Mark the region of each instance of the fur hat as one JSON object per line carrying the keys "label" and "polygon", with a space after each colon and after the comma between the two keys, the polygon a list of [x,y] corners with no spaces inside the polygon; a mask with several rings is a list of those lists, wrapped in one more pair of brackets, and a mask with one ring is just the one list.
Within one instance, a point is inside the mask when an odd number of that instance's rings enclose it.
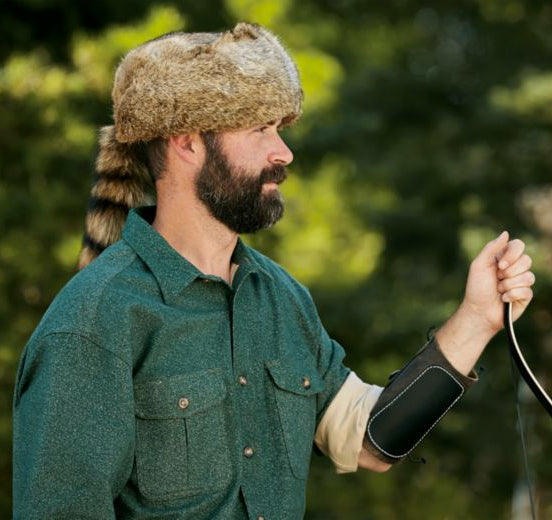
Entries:
{"label": "fur hat", "polygon": [[296,66],[276,36],[258,25],[239,23],[233,30],[222,33],[170,33],[148,42],[130,51],[122,60],[116,72],[112,93],[114,125],[101,129],[96,167],[97,178],[92,190],[86,221],[86,230],[78,267],[84,267],[110,245],[119,239],[129,209],[144,204],[153,187],[153,182],[135,144],[185,133],[233,130],[281,120],[284,127],[293,123],[301,116],[302,90]]}

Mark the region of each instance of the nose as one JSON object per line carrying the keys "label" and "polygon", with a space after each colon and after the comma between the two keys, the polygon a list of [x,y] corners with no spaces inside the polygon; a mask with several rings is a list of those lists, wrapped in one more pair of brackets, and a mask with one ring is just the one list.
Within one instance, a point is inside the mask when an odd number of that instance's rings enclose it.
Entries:
{"label": "nose", "polygon": [[277,165],[281,165],[285,166],[289,164],[293,161],[293,153],[284,141],[279,134],[275,134],[275,142],[268,156],[268,159],[271,164]]}

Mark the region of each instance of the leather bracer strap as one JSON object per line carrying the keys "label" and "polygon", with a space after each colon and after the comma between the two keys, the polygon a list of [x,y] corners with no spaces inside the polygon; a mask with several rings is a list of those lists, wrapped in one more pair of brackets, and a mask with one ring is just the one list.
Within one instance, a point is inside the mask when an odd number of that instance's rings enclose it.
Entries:
{"label": "leather bracer strap", "polygon": [[371,412],[367,425],[364,447],[380,459],[390,463],[396,462],[410,453],[478,378],[473,372],[469,377],[464,376],[454,369],[442,354],[434,337],[403,369],[392,374],[389,383],[384,389]]}

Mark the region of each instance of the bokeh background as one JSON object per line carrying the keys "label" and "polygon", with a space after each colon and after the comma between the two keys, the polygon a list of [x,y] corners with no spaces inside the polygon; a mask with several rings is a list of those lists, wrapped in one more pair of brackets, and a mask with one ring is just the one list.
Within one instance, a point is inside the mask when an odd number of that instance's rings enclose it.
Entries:
{"label": "bokeh background", "polygon": [[[441,324],[460,302],[469,262],[481,246],[504,229],[526,241],[538,280],[533,304],[518,324],[518,337],[543,385],[552,392],[552,3],[542,0],[468,0],[423,2],[419,0],[253,0],[147,1],[3,0],[0,18],[0,354],[0,518],[11,517],[11,403],[14,377],[21,349],[55,294],[75,272],[92,172],[98,126],[111,123],[110,90],[114,69],[123,53],[141,42],[172,30],[219,31],[242,19],[262,23],[279,34],[298,63],[304,84],[305,112],[301,123],[284,134],[296,156],[283,190],[288,203],[285,219],[272,230],[247,240],[281,263],[311,290],[328,331],[348,349],[348,363],[362,378],[380,385],[425,342],[428,328]],[[384,475],[361,473],[337,477],[326,459],[314,456],[308,490],[307,519],[476,519],[529,517],[514,399],[516,393],[521,401],[533,485],[539,518],[552,518],[552,421],[525,388],[513,386],[505,335],[496,336],[479,363],[481,380],[414,455],[426,458],[426,465],[406,460]]]}

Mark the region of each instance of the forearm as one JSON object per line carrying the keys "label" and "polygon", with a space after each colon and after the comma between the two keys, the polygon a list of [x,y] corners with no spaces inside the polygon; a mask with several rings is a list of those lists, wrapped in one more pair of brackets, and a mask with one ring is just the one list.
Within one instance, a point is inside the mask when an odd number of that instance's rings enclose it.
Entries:
{"label": "forearm", "polygon": [[459,372],[464,375],[468,375],[472,370],[487,344],[496,333],[496,330],[492,330],[490,326],[480,319],[475,319],[472,313],[462,304],[455,313],[437,332],[435,336],[441,351],[451,365]]}
{"label": "forearm", "polygon": [[364,469],[375,472],[380,473],[385,472],[391,468],[392,464],[383,461],[379,458],[377,454],[373,453],[368,447],[363,445],[359,455],[358,462],[358,467]]}

